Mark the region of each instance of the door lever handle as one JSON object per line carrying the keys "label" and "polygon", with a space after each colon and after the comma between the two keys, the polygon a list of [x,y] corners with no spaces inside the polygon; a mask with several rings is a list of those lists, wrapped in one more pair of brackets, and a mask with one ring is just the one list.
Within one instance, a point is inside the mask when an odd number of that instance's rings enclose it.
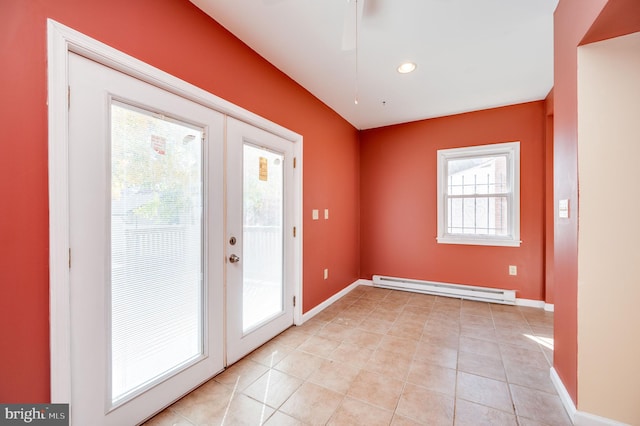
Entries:
{"label": "door lever handle", "polygon": [[233,254],[229,257],[229,261],[232,263],[236,263],[240,261],[240,259],[237,255]]}

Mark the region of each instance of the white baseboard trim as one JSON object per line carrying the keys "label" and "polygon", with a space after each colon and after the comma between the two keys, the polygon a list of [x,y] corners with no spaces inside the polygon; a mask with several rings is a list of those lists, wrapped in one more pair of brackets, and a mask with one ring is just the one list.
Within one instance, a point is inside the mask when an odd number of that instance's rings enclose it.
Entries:
{"label": "white baseboard trim", "polygon": [[552,382],[558,394],[565,409],[571,420],[575,424],[576,407],[574,403],[560,378],[555,369],[556,368],[551,367],[550,372],[550,377]]}
{"label": "white baseboard trim", "polygon": [[302,319],[300,323],[296,323],[296,325],[301,325],[305,322],[312,318],[333,303],[347,294],[353,290],[359,285],[369,285],[371,284],[361,283],[361,281],[367,281],[365,280],[357,280],[339,292],[335,294],[321,303],[302,315]]}
{"label": "white baseboard trim", "polygon": [[627,424],[616,421],[581,411],[577,411],[574,418],[574,425],[579,426],[630,426]]}
{"label": "white baseboard trim", "polygon": [[544,308],[544,310],[550,312],[554,312],[554,304],[545,303]]}
{"label": "white baseboard trim", "polygon": [[545,307],[545,303],[544,301],[528,299],[516,298],[516,305],[519,306],[538,308],[543,308]]}

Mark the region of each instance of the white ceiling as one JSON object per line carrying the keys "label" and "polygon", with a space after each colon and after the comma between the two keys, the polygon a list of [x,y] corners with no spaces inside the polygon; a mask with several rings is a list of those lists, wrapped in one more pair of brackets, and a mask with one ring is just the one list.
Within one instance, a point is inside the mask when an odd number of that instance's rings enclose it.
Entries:
{"label": "white ceiling", "polygon": [[[190,0],[262,56],[325,103],[358,129],[363,129],[536,100],[544,99],[553,86],[553,12],[559,0],[356,0],[300,0]],[[403,61],[414,61],[418,66],[414,73],[402,75],[395,70]],[[357,49],[355,49],[356,15],[357,21]]]}

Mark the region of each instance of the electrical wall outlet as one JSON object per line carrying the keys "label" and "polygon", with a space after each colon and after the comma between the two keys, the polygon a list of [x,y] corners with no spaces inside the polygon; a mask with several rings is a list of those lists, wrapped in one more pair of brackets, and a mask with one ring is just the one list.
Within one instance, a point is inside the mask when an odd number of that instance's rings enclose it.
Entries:
{"label": "electrical wall outlet", "polygon": [[328,269],[324,269],[324,279],[327,280],[329,275],[329,271]]}
{"label": "electrical wall outlet", "polygon": [[517,274],[517,266],[513,265],[509,265],[509,275],[516,276]]}

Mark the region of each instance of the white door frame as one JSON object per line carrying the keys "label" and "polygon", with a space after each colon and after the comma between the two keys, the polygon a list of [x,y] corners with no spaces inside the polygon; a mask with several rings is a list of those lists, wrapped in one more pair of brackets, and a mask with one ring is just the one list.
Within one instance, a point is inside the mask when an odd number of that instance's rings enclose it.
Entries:
{"label": "white door frame", "polygon": [[185,98],[275,134],[293,142],[295,155],[298,159],[294,180],[294,222],[298,230],[294,248],[295,281],[294,292],[297,302],[294,311],[294,324],[302,324],[302,151],[302,136],[201,89],[93,39],[49,18],[47,22],[48,54],[48,168],[49,190],[49,247],[50,331],[51,403],[69,403],[71,399],[71,387],[69,273],[69,241],[68,104],[68,54],[73,52]]}

